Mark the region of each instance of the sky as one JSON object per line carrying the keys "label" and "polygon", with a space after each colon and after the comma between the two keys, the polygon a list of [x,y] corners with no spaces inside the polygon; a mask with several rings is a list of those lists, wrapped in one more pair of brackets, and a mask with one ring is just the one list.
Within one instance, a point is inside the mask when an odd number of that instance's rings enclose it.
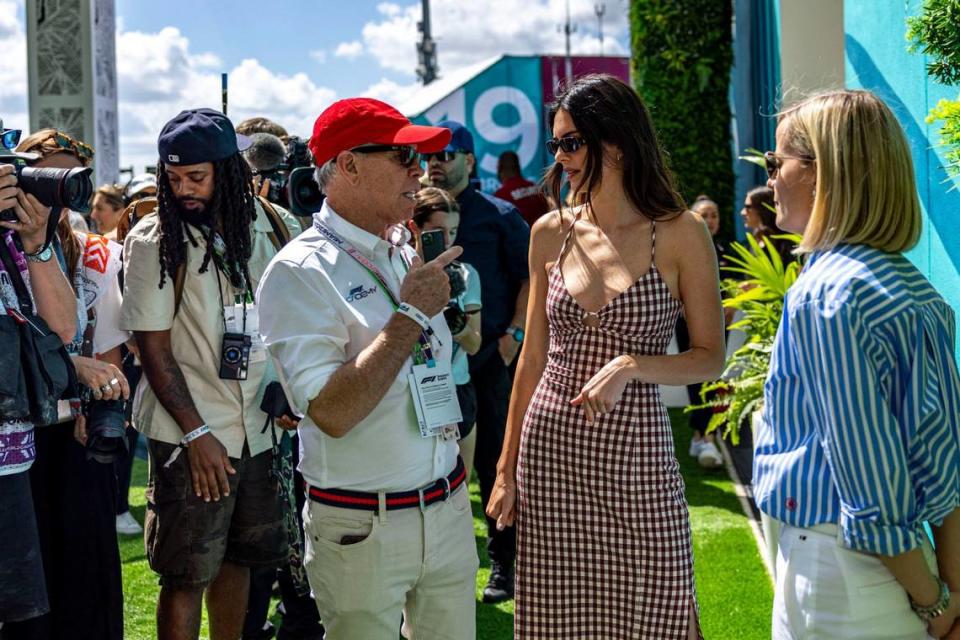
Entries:
{"label": "sky", "polygon": [[[398,106],[417,92],[417,24],[421,15],[421,0],[386,2],[357,0],[116,0],[120,164],[140,169],[156,162],[156,138],[162,125],[182,109],[204,106],[220,108],[220,73],[229,73],[229,114],[234,123],[254,115],[270,117],[295,134],[307,137],[318,114],[335,100],[353,96],[371,96]],[[499,54],[563,54],[565,38],[558,28],[565,20],[566,0],[431,0],[431,20],[441,76]],[[28,130],[25,15],[24,0],[0,0],[0,114],[6,126]],[[573,54],[597,54],[601,48],[594,0],[569,0],[572,23],[577,27],[570,42]],[[603,52],[624,55],[629,49],[627,0],[604,0]]]}

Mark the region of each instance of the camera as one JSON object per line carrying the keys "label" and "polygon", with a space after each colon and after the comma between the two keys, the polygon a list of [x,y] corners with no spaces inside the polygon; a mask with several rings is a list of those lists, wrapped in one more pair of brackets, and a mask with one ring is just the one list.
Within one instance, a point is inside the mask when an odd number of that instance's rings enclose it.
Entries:
{"label": "camera", "polygon": [[[35,154],[15,153],[0,149],[0,164],[12,164],[15,168],[18,187],[23,191],[34,196],[46,207],[65,208],[82,213],[89,212],[94,189],[91,177],[92,169],[88,167],[67,169],[57,168],[38,168],[29,166],[39,158]],[[0,212],[0,221],[18,221],[13,208]]]}
{"label": "camera", "polygon": [[286,153],[282,162],[269,172],[260,172],[261,178],[270,180],[270,188],[267,198],[272,202],[279,203],[296,216],[310,216],[321,208],[324,197],[313,177],[313,165],[307,142],[297,137],[290,137],[286,145]]}
{"label": "camera", "polygon": [[458,298],[466,291],[466,270],[460,262],[453,261],[443,269],[448,277],[451,290],[451,300],[443,311],[444,317],[452,335],[456,335],[463,331],[467,322],[467,316],[460,304]]}
{"label": "camera", "polygon": [[252,342],[250,335],[228,332],[223,335],[219,373],[220,379],[229,380],[247,380],[250,350]]}
{"label": "camera", "polygon": [[93,400],[87,406],[87,429],[86,458],[100,463],[109,464],[127,453],[128,447],[125,425],[126,418],[125,411],[125,401],[118,399],[113,400]]}

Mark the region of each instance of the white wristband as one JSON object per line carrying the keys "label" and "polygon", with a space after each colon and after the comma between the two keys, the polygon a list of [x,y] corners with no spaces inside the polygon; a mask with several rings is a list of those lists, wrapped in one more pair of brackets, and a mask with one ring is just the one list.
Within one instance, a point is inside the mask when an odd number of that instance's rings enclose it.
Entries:
{"label": "white wristband", "polygon": [[189,443],[210,432],[209,425],[203,424],[192,431],[183,436],[180,442],[179,446],[185,448]]}
{"label": "white wristband", "polygon": [[203,423],[202,425],[190,432],[184,435],[164,465],[164,468],[169,468],[177,459],[183,449],[186,449],[189,443],[210,432],[209,426]]}
{"label": "white wristband", "polygon": [[425,314],[415,307],[403,301],[398,307],[397,312],[411,319],[419,325],[423,330],[429,334],[432,333],[432,329],[430,325],[429,319]]}

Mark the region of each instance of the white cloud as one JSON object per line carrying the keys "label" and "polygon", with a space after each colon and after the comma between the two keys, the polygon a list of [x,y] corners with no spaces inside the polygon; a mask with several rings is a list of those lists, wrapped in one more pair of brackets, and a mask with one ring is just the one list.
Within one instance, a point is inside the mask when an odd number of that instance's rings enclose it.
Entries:
{"label": "white cloud", "polygon": [[355,40],[353,41],[340,43],[334,51],[334,56],[340,58],[355,59],[363,54],[363,44],[359,41]]}
{"label": "white cloud", "polygon": [[[251,116],[265,116],[278,122],[294,135],[309,136],[316,116],[337,98],[334,90],[317,85],[304,73],[289,75],[268,69],[255,59],[246,59],[231,69],[224,69],[221,59],[213,52],[193,51],[189,40],[175,27],[165,27],[154,33],[117,30],[118,99],[121,166],[134,165],[137,171],[156,162],[156,139],[164,123],[183,109],[205,106],[219,109],[221,105],[220,71],[225,70],[229,73],[229,115],[234,123]],[[28,129],[27,102],[26,39],[23,22],[16,18],[16,2],[0,0],[0,48],[4,53],[0,58],[0,114],[6,126]]]}
{"label": "white cloud", "polygon": [[[487,0],[483,2],[464,2],[460,0],[432,0],[431,5],[431,24],[433,37],[437,44],[440,73],[451,72],[498,54],[563,54],[565,47],[564,36],[557,28],[565,21],[565,0]],[[420,38],[416,28],[422,14],[419,3],[401,7],[392,3],[384,3],[377,6],[381,19],[364,24],[362,34],[365,47],[384,69],[413,75],[417,64],[416,41]],[[572,54],[597,54],[600,50],[594,0],[570,0],[571,21],[578,28],[571,38]],[[603,26],[604,34],[603,51],[609,55],[623,55],[627,53],[623,44],[629,32],[627,0],[607,0]]]}
{"label": "white cloud", "polygon": [[327,54],[326,50],[321,49],[319,50],[314,50],[309,52],[310,57],[316,62],[321,65],[326,63],[327,59]]}
{"label": "white cloud", "polygon": [[18,3],[12,0],[0,0],[0,49],[3,53],[0,57],[0,115],[6,127],[28,129],[27,80],[27,66],[25,26],[18,16],[17,11]]}
{"label": "white cloud", "polygon": [[402,104],[415,95],[422,87],[418,82],[402,85],[384,77],[380,81],[372,85],[359,95],[366,97],[375,98],[392,105],[397,106]]}

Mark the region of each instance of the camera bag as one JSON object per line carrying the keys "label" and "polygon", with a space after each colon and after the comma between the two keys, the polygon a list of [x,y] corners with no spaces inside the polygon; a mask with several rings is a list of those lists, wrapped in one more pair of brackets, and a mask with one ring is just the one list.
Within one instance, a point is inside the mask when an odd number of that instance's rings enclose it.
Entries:
{"label": "camera bag", "polygon": [[[21,397],[26,399],[28,407],[27,415],[11,416],[4,414],[4,418],[29,419],[35,426],[45,426],[58,422],[58,400],[76,396],[77,380],[74,366],[60,337],[50,329],[46,322],[34,312],[31,296],[18,268],[6,247],[0,247],[0,257],[18,298],[19,312],[14,316],[6,316],[15,323],[19,341],[19,366],[25,393]],[[9,324],[4,320],[3,335],[13,337]],[[6,354],[0,364],[6,365],[9,358]],[[5,372],[15,373],[15,369],[4,369]]]}

